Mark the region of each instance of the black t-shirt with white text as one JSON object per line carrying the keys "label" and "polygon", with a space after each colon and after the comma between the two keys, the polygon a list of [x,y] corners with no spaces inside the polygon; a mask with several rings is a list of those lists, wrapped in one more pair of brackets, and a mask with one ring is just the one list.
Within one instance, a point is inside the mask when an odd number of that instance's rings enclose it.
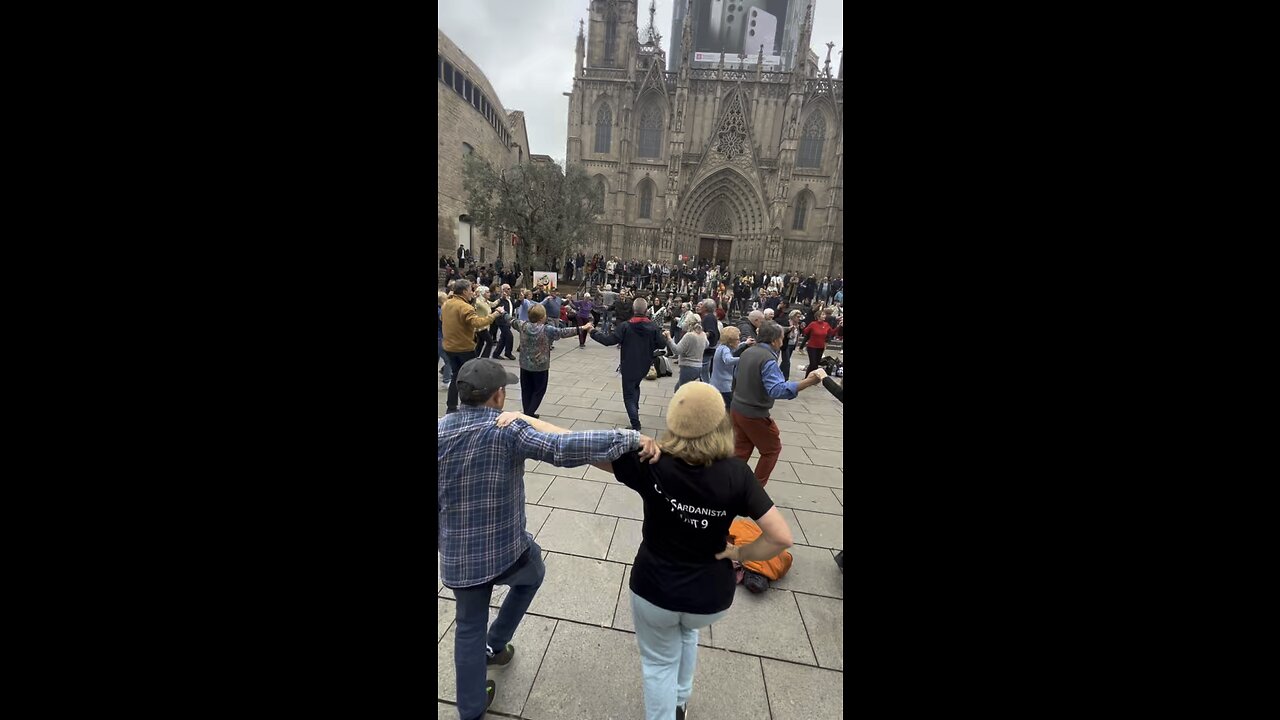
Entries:
{"label": "black t-shirt with white text", "polygon": [[617,479],[640,494],[644,503],[643,539],[632,569],[630,590],[659,607],[676,612],[711,614],[728,609],[733,601],[736,583],[731,560],[714,558],[725,549],[731,522],[739,515],[758,520],[774,505],[746,463],[735,457],[718,460],[710,466],[692,466],[679,459],[664,454],[655,465],[640,461],[637,452],[628,453],[611,463]]}

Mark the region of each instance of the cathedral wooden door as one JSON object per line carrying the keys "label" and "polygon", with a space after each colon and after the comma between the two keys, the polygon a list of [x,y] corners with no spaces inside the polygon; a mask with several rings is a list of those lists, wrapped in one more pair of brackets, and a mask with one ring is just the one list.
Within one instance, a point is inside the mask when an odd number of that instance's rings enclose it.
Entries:
{"label": "cathedral wooden door", "polygon": [[698,258],[704,260],[710,260],[715,263],[728,263],[730,258],[732,242],[732,238],[722,237],[712,237],[702,236],[700,240]]}

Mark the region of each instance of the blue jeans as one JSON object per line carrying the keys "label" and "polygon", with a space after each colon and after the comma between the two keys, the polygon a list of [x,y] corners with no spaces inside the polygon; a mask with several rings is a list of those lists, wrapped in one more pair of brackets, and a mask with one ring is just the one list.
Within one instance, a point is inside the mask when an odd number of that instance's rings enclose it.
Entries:
{"label": "blue jeans", "polygon": [[638,408],[640,396],[640,384],[642,380],[637,380],[633,382],[629,382],[625,379],[622,380],[622,390],[624,406],[631,423],[632,428],[639,431],[641,427],[638,415]]}
{"label": "blue jeans", "polygon": [[675,389],[677,392],[684,384],[701,380],[703,368],[698,366],[691,366],[681,365],[679,369],[679,374]]}
{"label": "blue jeans", "polygon": [[[457,701],[460,718],[467,719],[482,717],[487,706],[486,675],[486,644],[498,653],[510,642],[545,576],[545,568],[542,558],[542,549],[531,540],[526,564],[505,577],[501,575],[486,584],[463,589],[453,589],[456,600],[455,659]],[[493,624],[487,631],[491,595],[494,585],[507,585],[511,588],[505,599]]]}
{"label": "blue jeans", "polygon": [[712,362],[713,362],[714,354],[704,354],[702,367],[700,373],[700,378],[702,382],[710,384],[711,380]]}
{"label": "blue jeans", "polygon": [[438,356],[444,363],[442,383],[449,384],[452,382],[453,372],[451,363],[447,354],[443,347],[443,339],[438,337]]}
{"label": "blue jeans", "polygon": [[727,615],[728,610],[709,615],[682,613],[664,610],[632,592],[631,603],[637,642],[641,655],[646,720],[668,720],[674,717],[677,705],[686,705],[691,694],[697,656],[698,629],[712,624]]}

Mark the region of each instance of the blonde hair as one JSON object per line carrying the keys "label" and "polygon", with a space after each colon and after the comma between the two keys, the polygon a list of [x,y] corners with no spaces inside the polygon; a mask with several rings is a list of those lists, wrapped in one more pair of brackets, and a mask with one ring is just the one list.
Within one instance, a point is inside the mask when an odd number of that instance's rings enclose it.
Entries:
{"label": "blonde hair", "polygon": [[683,326],[686,331],[695,332],[699,330],[703,330],[701,319],[695,316],[688,319]]}
{"label": "blonde hair", "polygon": [[443,305],[446,301],[448,297],[448,294],[442,291],[438,291],[438,305]]}
{"label": "blonde hair", "polygon": [[737,343],[740,339],[740,330],[736,327],[730,326],[725,328],[721,333],[721,341],[730,344]]}
{"label": "blonde hair", "polygon": [[680,459],[690,465],[710,466],[716,461],[733,456],[734,446],[733,426],[729,416],[726,412],[714,430],[698,438],[687,438],[676,435],[669,430],[665,430],[659,445],[663,453]]}
{"label": "blonde hair", "polygon": [[540,304],[536,304],[529,308],[528,313],[529,321],[535,323],[541,322],[546,319],[546,307]]}

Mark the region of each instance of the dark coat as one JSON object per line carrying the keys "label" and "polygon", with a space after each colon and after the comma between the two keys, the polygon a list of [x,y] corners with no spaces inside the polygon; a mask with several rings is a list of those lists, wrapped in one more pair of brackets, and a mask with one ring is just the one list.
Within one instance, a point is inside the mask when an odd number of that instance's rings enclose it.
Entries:
{"label": "dark coat", "polygon": [[621,374],[623,382],[635,382],[644,379],[654,362],[653,357],[654,352],[666,347],[666,342],[657,326],[650,321],[638,322],[629,322],[618,323],[613,333],[606,334],[599,330],[592,330],[591,338],[604,346],[621,345]]}

